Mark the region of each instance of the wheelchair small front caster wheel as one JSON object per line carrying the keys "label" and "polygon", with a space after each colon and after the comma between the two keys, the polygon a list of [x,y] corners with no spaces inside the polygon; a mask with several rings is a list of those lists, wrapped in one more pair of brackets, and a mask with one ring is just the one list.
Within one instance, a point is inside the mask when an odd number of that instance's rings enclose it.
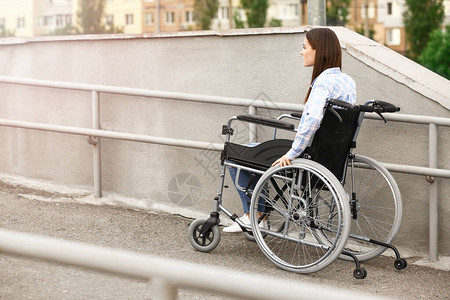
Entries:
{"label": "wheelchair small front caster wheel", "polygon": [[404,259],[396,259],[394,263],[395,268],[398,270],[402,270],[406,268],[407,266],[407,261]]}
{"label": "wheelchair small front caster wheel", "polygon": [[190,224],[188,232],[188,237],[190,242],[195,249],[202,252],[209,252],[213,250],[217,247],[219,243],[221,238],[221,234],[219,228],[217,224],[213,226],[201,236],[201,230],[203,226],[207,219],[196,219]]}
{"label": "wheelchair small front caster wheel", "polygon": [[367,275],[367,271],[363,268],[356,268],[353,272],[353,276],[357,279],[362,279],[366,278]]}

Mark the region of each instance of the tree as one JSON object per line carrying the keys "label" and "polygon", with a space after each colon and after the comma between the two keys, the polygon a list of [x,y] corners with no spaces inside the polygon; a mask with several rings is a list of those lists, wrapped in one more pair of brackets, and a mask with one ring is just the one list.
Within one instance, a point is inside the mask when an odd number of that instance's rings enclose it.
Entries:
{"label": "tree", "polygon": [[217,0],[195,0],[194,7],[194,14],[195,20],[198,26],[203,30],[209,30],[212,20],[214,17],[219,7],[219,1]]}
{"label": "tree", "polygon": [[248,27],[255,28],[264,27],[266,20],[266,14],[268,6],[268,0],[241,0],[241,4],[244,9],[246,13]]}
{"label": "tree", "polygon": [[[354,31],[360,34],[361,35],[365,36],[365,30],[364,25],[360,25],[362,26],[355,26],[355,27]],[[369,30],[368,35],[367,37],[373,40],[374,40],[375,31],[373,27],[373,25],[369,25]]]}
{"label": "tree", "polygon": [[419,62],[424,66],[450,80],[450,25],[447,25],[444,33],[439,29],[434,30],[430,35],[430,39],[426,47],[423,51],[419,57]]}
{"label": "tree", "polygon": [[241,19],[240,10],[241,9],[236,9],[234,12],[234,20],[235,28],[245,28],[245,22]]}
{"label": "tree", "polygon": [[70,24],[69,24],[62,28],[58,28],[54,30],[54,31],[49,34],[51,35],[69,35],[80,34],[80,31],[75,27]]}
{"label": "tree", "polygon": [[343,26],[346,24],[349,13],[349,8],[351,0],[327,0],[326,19],[326,21],[327,25],[332,26],[337,26],[335,25]]}
{"label": "tree", "polygon": [[427,45],[430,33],[441,26],[444,16],[444,11],[443,0],[406,0],[405,3],[407,8],[403,15],[403,20],[405,27],[406,35],[410,50],[408,55],[413,59],[417,59],[423,50]]}
{"label": "tree", "polygon": [[78,22],[81,27],[81,31],[85,34],[105,33],[106,31],[105,26],[102,21],[104,14],[105,0],[79,0],[79,9],[77,13]]}
{"label": "tree", "polygon": [[268,26],[271,27],[282,27],[282,20],[278,19],[276,19],[272,18],[269,23]]}

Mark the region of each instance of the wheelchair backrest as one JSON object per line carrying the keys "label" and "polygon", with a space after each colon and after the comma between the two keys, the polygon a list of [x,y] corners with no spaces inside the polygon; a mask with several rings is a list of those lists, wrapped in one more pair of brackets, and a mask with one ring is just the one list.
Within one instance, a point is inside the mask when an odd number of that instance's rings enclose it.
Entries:
{"label": "wheelchair backrest", "polygon": [[329,109],[326,110],[321,124],[314,136],[311,146],[306,149],[304,153],[309,155],[311,159],[323,165],[333,173],[339,180],[343,181],[344,171],[349,153],[350,149],[355,147],[353,140],[358,123],[359,111],[343,109],[333,108],[342,118],[341,120]]}

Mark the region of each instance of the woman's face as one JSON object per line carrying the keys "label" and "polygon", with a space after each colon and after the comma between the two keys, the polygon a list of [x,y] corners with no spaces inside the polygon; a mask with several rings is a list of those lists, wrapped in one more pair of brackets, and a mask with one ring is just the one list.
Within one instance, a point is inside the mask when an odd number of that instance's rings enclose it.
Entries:
{"label": "woman's face", "polygon": [[312,49],[312,48],[309,42],[306,37],[305,37],[303,45],[303,50],[302,48],[301,55],[303,56],[304,62],[304,66],[307,67],[314,66],[314,63],[316,50]]}

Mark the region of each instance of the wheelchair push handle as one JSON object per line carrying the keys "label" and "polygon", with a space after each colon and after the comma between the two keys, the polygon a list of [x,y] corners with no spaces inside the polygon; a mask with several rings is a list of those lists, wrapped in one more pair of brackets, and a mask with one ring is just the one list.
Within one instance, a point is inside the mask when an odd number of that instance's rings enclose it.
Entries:
{"label": "wheelchair push handle", "polygon": [[[354,105],[348,102],[336,99],[329,98],[327,100],[325,108],[331,111],[342,121],[341,117],[338,114],[333,107],[339,107],[351,110],[354,110],[362,112],[373,112],[377,114],[386,122],[386,120],[381,113],[391,113],[400,111],[400,108],[395,105],[388,102],[377,100],[372,100],[367,102],[363,105]],[[301,118],[302,114],[300,113],[291,113],[291,116],[295,118]]]}
{"label": "wheelchair push handle", "polygon": [[379,101],[375,101],[374,105],[376,105],[380,107],[382,107],[383,111],[381,112],[396,112],[400,111],[400,107],[398,107],[392,104],[387,102],[381,101],[377,100]]}
{"label": "wheelchair push handle", "polygon": [[400,111],[400,108],[388,102],[378,100],[374,100],[376,101],[367,102],[372,105],[364,105],[360,106],[360,110],[364,112],[373,112],[377,113],[396,112]]}
{"label": "wheelchair push handle", "polygon": [[388,102],[376,100],[374,101],[370,101],[368,102],[364,105],[360,106],[360,110],[364,112],[374,112],[380,116],[386,124],[387,121],[382,114],[383,113],[389,113],[396,112],[400,111],[400,108]]}

